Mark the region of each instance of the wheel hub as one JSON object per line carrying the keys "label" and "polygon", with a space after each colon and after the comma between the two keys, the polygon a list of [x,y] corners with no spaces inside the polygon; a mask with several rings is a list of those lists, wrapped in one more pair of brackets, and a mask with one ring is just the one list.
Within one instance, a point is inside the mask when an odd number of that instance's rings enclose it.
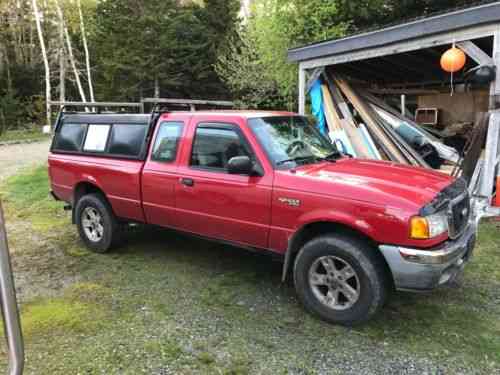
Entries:
{"label": "wheel hub", "polygon": [[82,217],[81,220],[83,229],[86,236],[90,241],[94,242],[98,242],[102,239],[104,232],[104,228],[102,222],[102,217],[98,210],[92,207],[86,207],[82,213]]}
{"label": "wheel hub", "polygon": [[313,293],[320,302],[330,308],[337,310],[344,310],[353,306],[359,298],[360,292],[360,285],[358,276],[353,267],[344,260],[334,256],[324,256],[315,260],[311,266],[309,273],[309,282]]}

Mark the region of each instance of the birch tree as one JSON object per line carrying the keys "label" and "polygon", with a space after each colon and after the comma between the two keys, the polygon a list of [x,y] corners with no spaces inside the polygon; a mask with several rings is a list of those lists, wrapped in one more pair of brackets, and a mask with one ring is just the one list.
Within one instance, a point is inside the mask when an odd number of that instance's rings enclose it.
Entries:
{"label": "birch tree", "polygon": [[64,27],[63,23],[59,22],[58,28],[60,49],[59,50],[59,100],[63,103],[66,99],[65,91],[66,71],[66,61],[65,46]]}
{"label": "birch tree", "polygon": [[82,101],[86,103],[86,98],[81,82],[79,73],[77,68],[76,63],[73,52],[71,41],[69,34],[68,29],[64,20],[64,16],[60,5],[59,0],[56,0],[55,2],[57,14],[58,14],[59,22],[62,24],[64,35],[66,42],[66,46],[71,67],[73,71],[77,87]]}
{"label": "birch tree", "polygon": [[90,59],[87,41],[85,28],[82,10],[81,1],[77,0],[77,5],[79,14],[82,39],[85,55],[86,67],[90,98],[91,102],[95,102],[93,85],[92,81],[90,63]]}
{"label": "birch tree", "polygon": [[51,93],[50,70],[44,38],[41,24],[40,14],[38,9],[37,0],[32,0],[33,11],[37,28],[38,37],[42,54],[44,64],[45,76],[46,100],[46,113],[47,125],[51,125],[51,108],[50,104],[51,100]]}

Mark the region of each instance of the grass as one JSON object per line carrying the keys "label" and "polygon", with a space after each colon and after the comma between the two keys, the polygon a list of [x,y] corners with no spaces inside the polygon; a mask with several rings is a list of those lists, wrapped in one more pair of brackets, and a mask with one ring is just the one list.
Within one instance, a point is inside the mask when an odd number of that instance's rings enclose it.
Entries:
{"label": "grass", "polygon": [[31,128],[32,129],[14,130],[8,130],[4,132],[0,135],[0,143],[4,142],[27,141],[32,141],[37,140],[48,139],[49,135],[42,133],[41,129]]}
{"label": "grass", "polygon": [[119,250],[103,255],[89,253],[78,239],[68,213],[48,196],[46,167],[40,167],[9,178],[0,189],[5,204],[9,237],[25,335],[28,374],[104,373],[109,374],[210,374],[421,373],[500,373],[500,242],[498,225],[487,223],[481,226],[477,250],[472,263],[467,267],[463,286],[457,289],[446,289],[427,294],[397,294],[376,319],[364,326],[351,329],[325,324],[304,312],[297,302],[293,288],[280,282],[281,265],[264,256],[154,228],[144,228],[127,235],[125,243]]}

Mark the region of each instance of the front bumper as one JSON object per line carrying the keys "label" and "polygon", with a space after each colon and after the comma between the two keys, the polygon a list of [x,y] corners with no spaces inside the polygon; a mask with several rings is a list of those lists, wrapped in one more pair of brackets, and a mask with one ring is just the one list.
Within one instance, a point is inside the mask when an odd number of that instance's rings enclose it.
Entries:
{"label": "front bumper", "polygon": [[435,248],[426,250],[407,248],[399,246],[389,245],[380,245],[379,248],[386,260],[392,273],[396,289],[401,290],[429,290],[448,283],[454,280],[463,270],[465,263],[470,259],[475,245],[476,231],[476,226],[471,222],[468,227],[460,237],[454,240],[449,240]]}

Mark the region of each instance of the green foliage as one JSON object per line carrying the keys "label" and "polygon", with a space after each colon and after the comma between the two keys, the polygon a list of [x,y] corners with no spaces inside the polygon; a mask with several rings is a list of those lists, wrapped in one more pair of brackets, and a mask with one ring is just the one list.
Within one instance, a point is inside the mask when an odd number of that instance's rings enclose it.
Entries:
{"label": "green foliage", "polygon": [[[297,65],[287,63],[286,58],[288,48],[320,40],[339,37],[347,33],[469,4],[476,0],[400,0],[253,0],[252,18],[242,24],[238,18],[240,0],[109,0],[105,1],[81,0],[83,15],[90,48],[90,58],[96,98],[104,101],[134,100],[154,95],[156,82],[162,97],[227,98],[229,90],[240,107],[296,109]],[[34,24],[32,4],[31,0],[0,0],[0,135],[4,130],[21,129],[44,122],[44,68]],[[54,1],[37,1],[43,17],[43,31],[51,71],[52,97],[57,99],[59,92],[59,71],[61,44],[58,19]],[[79,12],[74,0],[60,0],[73,46],[73,51],[85,91],[87,87]],[[66,63],[66,100],[80,100],[70,66]]]}
{"label": "green foliage", "polygon": [[343,0],[255,0],[253,4],[252,17],[240,32],[240,41],[233,41],[231,50],[219,57],[217,71],[234,95],[240,107],[261,108],[280,108],[292,110],[296,109],[297,85],[297,65],[287,63],[287,49],[327,39],[337,38],[349,33],[400,21],[459,6],[471,4],[473,0],[448,0],[444,1],[416,0],[397,1],[393,0],[365,0],[361,1]]}
{"label": "green foliage", "polygon": [[343,19],[350,20],[349,32],[361,31],[367,29],[400,22],[418,17],[423,17],[433,13],[458,7],[471,6],[479,2],[476,0],[442,0],[438,1],[432,0],[365,0],[361,1],[343,0],[338,0],[340,15]]}
{"label": "green foliage", "polygon": [[[205,95],[213,97],[221,94],[223,87],[215,73],[213,67],[218,51],[222,48],[228,34],[234,30],[238,11],[237,1],[210,0],[203,6],[193,3],[181,6],[177,0],[154,0],[143,2],[128,0],[113,0],[99,3],[96,10],[95,29],[92,35],[92,42],[100,67],[99,71],[98,88],[101,98],[134,99],[153,95],[156,79],[161,90],[160,95],[171,96],[179,95],[184,97]],[[134,14],[134,19],[131,23],[130,14]]]}
{"label": "green foliage", "polygon": [[327,0],[257,0],[253,6],[253,15],[241,33],[241,41],[239,46],[235,43],[232,50],[225,56],[219,58],[218,71],[235,95],[243,102],[242,106],[255,107],[283,107],[290,110],[294,109],[296,102],[297,72],[296,64],[287,63],[287,51],[290,47],[328,38],[337,37],[344,34],[347,24],[337,18],[338,11],[336,2]]}

